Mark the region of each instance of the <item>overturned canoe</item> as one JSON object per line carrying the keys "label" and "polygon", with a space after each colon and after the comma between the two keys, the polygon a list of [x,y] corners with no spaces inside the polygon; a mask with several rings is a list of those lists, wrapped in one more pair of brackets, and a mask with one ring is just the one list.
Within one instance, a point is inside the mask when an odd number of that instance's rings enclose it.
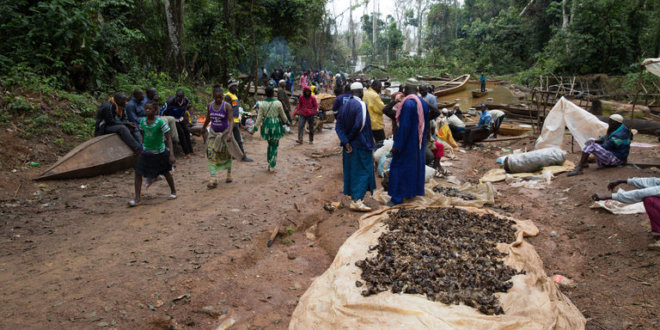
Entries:
{"label": "overturned canoe", "polygon": [[470,78],[470,74],[464,74],[447,82],[436,87],[433,93],[436,97],[439,97],[447,95],[458,92],[463,90],[467,87],[467,83]]}
{"label": "overturned canoe", "polygon": [[80,178],[112,173],[121,170],[134,167],[138,155],[127,145],[125,144],[117,134],[108,134],[95,137],[79,145],[64,156],[40,175],[36,180]]}

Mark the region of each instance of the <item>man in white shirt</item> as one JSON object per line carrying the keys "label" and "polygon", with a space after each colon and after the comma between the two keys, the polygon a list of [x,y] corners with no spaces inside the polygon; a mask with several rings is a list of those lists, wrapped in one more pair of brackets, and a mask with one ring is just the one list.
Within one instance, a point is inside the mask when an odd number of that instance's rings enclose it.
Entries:
{"label": "man in white shirt", "polygon": [[454,113],[445,108],[441,111],[447,116],[447,123],[450,129],[455,140],[461,140],[464,133],[466,129],[465,123]]}
{"label": "man in white shirt", "polygon": [[489,112],[491,115],[493,121],[492,125],[493,131],[493,137],[497,139],[497,134],[506,114],[503,111],[499,110],[490,110]]}

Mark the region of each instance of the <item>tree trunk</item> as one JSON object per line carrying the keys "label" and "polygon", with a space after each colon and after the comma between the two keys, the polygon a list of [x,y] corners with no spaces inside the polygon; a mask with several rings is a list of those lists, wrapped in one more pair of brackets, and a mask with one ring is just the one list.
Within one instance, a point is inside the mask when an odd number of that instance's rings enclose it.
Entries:
{"label": "tree trunk", "polygon": [[350,41],[351,53],[352,62],[355,63],[357,56],[355,41],[355,35],[353,17],[353,0],[350,0],[349,3],[350,8],[349,25],[349,37]]}
{"label": "tree trunk", "polygon": [[221,60],[221,80],[223,84],[227,84],[229,79],[228,64],[228,55],[227,50],[230,49],[228,37],[230,24],[230,13],[229,0],[223,0],[223,7],[224,21],[223,28],[224,30],[221,41],[224,52],[224,56],[220,56]]}
{"label": "tree trunk", "polygon": [[[252,44],[254,60],[254,72],[253,83],[255,87],[253,97],[256,97],[258,89],[258,72],[259,68],[258,55],[256,43],[256,37],[254,17],[253,10],[254,12],[254,4],[255,0],[251,0],[250,11],[251,26],[252,36]],[[249,92],[249,85],[248,90]]]}
{"label": "tree trunk", "polygon": [[165,0],[165,10],[169,41],[170,41],[170,52],[169,56],[177,73],[181,73],[185,72],[184,43],[184,15],[183,17],[184,9],[184,0]]}
{"label": "tree trunk", "polygon": [[417,0],[418,7],[418,11],[417,24],[418,22],[417,31],[417,55],[420,56],[422,55],[422,24],[422,4],[423,0]]}
{"label": "tree trunk", "polygon": [[377,51],[376,41],[377,41],[376,37],[377,33],[376,34],[377,23],[376,10],[377,4],[377,0],[373,0],[372,21],[372,36],[373,56],[372,61],[375,61],[375,59]]}

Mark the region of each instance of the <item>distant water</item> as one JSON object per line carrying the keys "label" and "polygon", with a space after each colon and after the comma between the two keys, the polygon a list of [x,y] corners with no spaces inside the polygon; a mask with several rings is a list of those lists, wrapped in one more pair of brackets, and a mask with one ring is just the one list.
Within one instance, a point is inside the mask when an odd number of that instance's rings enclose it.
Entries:
{"label": "distant water", "polygon": [[[468,83],[466,90],[444,96],[439,98],[437,102],[454,102],[456,99],[462,110],[466,110],[472,107],[476,107],[483,103],[506,104],[513,104],[518,102],[509,89],[504,86],[506,85],[495,85],[487,87],[488,93],[486,96],[479,98],[473,99],[472,94],[472,90],[480,90],[480,87],[478,83]],[[392,93],[398,91],[398,87],[401,83],[397,81],[392,81],[392,87],[387,89]],[[443,82],[429,82],[437,86]],[[494,100],[486,102],[490,98]]]}

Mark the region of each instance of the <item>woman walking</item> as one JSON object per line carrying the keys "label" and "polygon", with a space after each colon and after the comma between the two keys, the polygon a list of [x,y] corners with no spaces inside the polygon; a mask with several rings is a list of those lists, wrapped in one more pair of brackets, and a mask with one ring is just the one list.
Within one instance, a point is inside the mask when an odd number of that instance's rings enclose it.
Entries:
{"label": "woman walking", "polygon": [[276,173],[275,168],[276,164],[277,152],[279,141],[284,135],[283,124],[289,124],[281,102],[274,98],[274,89],[268,86],[265,90],[266,99],[260,103],[258,115],[255,125],[255,132],[260,129],[262,138],[268,142],[267,154],[268,170],[271,173]]}
{"label": "woman walking", "polygon": [[232,182],[231,170],[232,164],[232,157],[229,151],[228,145],[232,142],[232,133],[233,122],[232,117],[231,98],[227,96],[228,101],[224,101],[222,88],[218,85],[213,87],[213,95],[214,101],[210,103],[203,127],[203,131],[210,125],[207,146],[207,150],[208,166],[210,174],[210,180],[207,186],[210,189],[216,188],[218,184],[216,176],[216,172],[227,169],[226,183]]}

